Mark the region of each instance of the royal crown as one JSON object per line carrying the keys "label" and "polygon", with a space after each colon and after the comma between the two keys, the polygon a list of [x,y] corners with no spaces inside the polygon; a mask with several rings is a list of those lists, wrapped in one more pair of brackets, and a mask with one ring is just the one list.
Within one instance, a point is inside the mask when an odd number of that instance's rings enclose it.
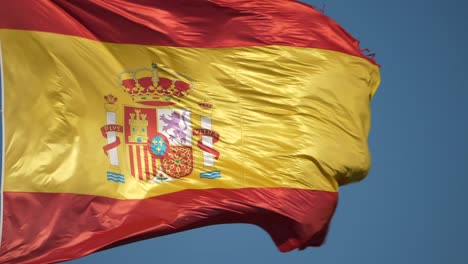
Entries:
{"label": "royal crown", "polygon": [[188,79],[188,78],[154,63],[153,63],[151,67],[142,68],[130,71],[125,71],[120,74],[120,84],[124,91],[130,95],[134,101],[146,105],[161,106],[165,106],[174,104],[176,100],[180,100],[188,95],[193,88],[193,84]]}

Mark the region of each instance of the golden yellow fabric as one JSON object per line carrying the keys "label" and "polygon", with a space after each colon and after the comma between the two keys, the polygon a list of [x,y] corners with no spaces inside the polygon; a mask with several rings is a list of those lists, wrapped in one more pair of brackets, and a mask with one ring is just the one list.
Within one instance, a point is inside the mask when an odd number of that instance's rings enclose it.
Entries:
{"label": "golden yellow fabric", "polygon": [[[380,81],[378,67],[364,59],[328,50],[279,46],[224,48],[182,48],[102,43],[81,38],[47,33],[10,30],[0,30],[0,38],[3,47],[5,119],[5,168],[4,191],[73,193],[96,195],[121,199],[139,199],[189,189],[268,187],[284,187],[331,191],[337,191],[338,185],[362,179],[367,173],[370,162],[367,141],[370,124],[370,100]],[[212,117],[212,129],[221,136],[213,147],[221,153],[214,166],[223,175],[218,179],[206,179],[199,176],[206,169],[203,163],[203,151],[197,146],[198,136],[192,136],[194,171],[188,176],[174,181],[157,183],[139,180],[132,176],[129,167],[129,150],[123,141],[126,135],[118,134],[123,139],[117,153],[121,159],[120,171],[125,177],[125,184],[106,180],[106,173],[109,169],[109,158],[101,148],[108,143],[100,130],[106,123],[105,95],[111,94],[117,97],[117,124],[124,124],[123,106],[139,107],[120,86],[119,77],[122,72],[149,66],[155,62],[194,81],[194,88],[188,96],[169,108],[190,110],[192,129],[200,127],[201,116]],[[211,109],[200,108],[201,101],[213,104]]]}

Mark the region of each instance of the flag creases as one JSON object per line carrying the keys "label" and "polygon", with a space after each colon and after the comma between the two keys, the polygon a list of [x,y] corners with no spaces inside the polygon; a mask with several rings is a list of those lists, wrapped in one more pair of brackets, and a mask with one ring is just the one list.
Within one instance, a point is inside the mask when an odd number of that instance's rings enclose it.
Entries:
{"label": "flag creases", "polygon": [[210,0],[146,0],[36,1],[0,1],[0,28],[3,104],[3,191],[0,263],[42,263],[63,261],[131,242],[209,225],[228,223],[245,223],[257,225],[268,232],[281,252],[322,245],[337,203],[339,186],[362,180],[371,166],[367,140],[370,128],[370,101],[380,81],[379,66],[363,54],[356,40],[331,19],[309,6],[291,0]]}

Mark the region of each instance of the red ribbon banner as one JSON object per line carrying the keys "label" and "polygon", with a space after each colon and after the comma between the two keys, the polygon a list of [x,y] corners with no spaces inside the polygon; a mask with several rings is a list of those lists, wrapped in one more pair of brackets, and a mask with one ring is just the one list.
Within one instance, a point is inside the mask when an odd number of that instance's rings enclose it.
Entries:
{"label": "red ribbon banner", "polygon": [[[214,144],[219,141],[219,139],[220,135],[214,131],[207,129],[194,129],[193,131],[193,135],[196,136],[208,136],[213,138],[213,144]],[[218,160],[220,155],[218,151],[203,144],[202,139],[199,139],[197,145],[202,150],[214,155],[215,159]]]}
{"label": "red ribbon banner", "polygon": [[[123,126],[117,125],[106,125],[101,128],[101,132],[103,136],[103,137],[107,138],[107,133],[110,132],[118,132],[122,133],[123,131]],[[119,146],[121,142],[119,137],[116,137],[116,140],[113,142],[104,146],[103,149],[106,155],[108,155],[108,151]]]}

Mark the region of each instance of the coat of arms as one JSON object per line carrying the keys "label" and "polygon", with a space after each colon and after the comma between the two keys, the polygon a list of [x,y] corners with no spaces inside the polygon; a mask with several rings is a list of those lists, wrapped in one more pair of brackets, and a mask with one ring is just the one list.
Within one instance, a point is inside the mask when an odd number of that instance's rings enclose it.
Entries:
{"label": "coat of arms", "polygon": [[[137,180],[157,183],[176,180],[191,175],[194,170],[194,146],[203,151],[203,166],[214,168],[200,173],[201,178],[215,179],[221,177],[221,172],[215,169],[215,162],[219,157],[219,152],[212,147],[219,139],[219,134],[212,130],[212,121],[210,116],[200,116],[201,128],[192,128],[191,110],[187,108],[178,108],[174,106],[176,101],[187,97],[193,89],[190,79],[169,69],[153,64],[151,67],[122,72],[119,77],[120,87],[131,97],[134,104],[119,106],[117,97],[111,94],[104,96],[107,124],[101,128],[101,133],[107,140],[107,145],[103,147],[105,153],[109,158],[110,168],[107,174],[107,179],[114,182],[125,183],[126,176],[121,172],[122,160],[119,156],[118,148],[125,147],[126,164],[132,176]],[[117,112],[123,115],[123,125],[117,124]],[[203,109],[211,109],[211,104],[203,102],[198,105]],[[161,71],[172,78],[159,76]],[[197,143],[193,142],[194,137],[199,137]]]}

